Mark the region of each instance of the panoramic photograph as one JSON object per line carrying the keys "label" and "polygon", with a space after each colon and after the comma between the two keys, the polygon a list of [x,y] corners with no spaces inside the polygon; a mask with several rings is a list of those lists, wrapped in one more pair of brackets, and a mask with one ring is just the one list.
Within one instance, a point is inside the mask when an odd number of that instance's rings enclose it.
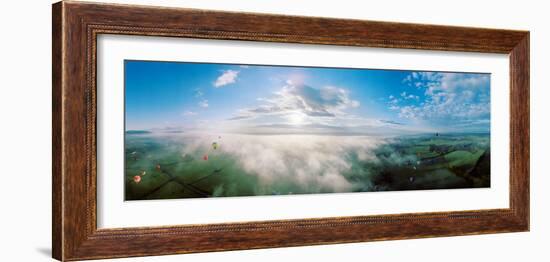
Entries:
{"label": "panoramic photograph", "polygon": [[124,86],[125,92],[125,171],[124,175],[125,201],[137,200],[259,196],[471,188],[490,188],[490,74],[478,73],[259,65],[125,60]]}

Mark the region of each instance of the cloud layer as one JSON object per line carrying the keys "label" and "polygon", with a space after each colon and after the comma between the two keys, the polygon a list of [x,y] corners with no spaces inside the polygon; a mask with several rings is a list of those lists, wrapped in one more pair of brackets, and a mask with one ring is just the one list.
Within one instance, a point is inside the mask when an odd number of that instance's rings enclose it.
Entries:
{"label": "cloud layer", "polygon": [[[353,158],[363,163],[379,163],[374,152],[379,146],[388,143],[386,139],[371,137],[312,136],[302,135],[268,136],[224,134],[218,150],[222,153],[235,157],[238,164],[247,174],[257,177],[261,185],[256,189],[258,194],[270,194],[284,183],[285,188],[296,188],[305,192],[349,192],[354,190],[368,188],[371,174],[363,168],[358,172],[354,167]],[[200,155],[211,145],[213,136],[203,135],[192,137],[182,137],[186,145],[182,150],[182,156],[189,155]],[[352,173],[359,182],[353,182],[350,177]],[[364,177],[358,180],[358,176]]]}

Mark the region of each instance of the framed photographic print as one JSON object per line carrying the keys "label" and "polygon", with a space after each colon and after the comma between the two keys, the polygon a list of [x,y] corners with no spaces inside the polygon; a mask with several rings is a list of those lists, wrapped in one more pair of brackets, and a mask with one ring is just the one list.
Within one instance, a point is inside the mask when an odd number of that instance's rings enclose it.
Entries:
{"label": "framed photographic print", "polygon": [[53,5],[53,255],[57,260],[93,259],[414,238],[529,231],[529,31],[520,31],[244,13],[62,1]]}
{"label": "framed photographic print", "polygon": [[188,198],[361,192],[490,187],[490,74],[471,73],[302,67],[125,60],[125,69],[125,148],[125,200],[169,199]]}

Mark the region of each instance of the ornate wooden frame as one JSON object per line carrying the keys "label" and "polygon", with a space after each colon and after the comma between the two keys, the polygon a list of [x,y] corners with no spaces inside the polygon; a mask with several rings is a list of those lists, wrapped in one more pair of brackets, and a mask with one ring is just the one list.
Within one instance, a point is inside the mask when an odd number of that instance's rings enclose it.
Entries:
{"label": "ornate wooden frame", "polygon": [[[53,45],[52,49],[53,75],[53,138],[53,232],[52,237],[53,257],[60,260],[76,260],[228,250],[385,240],[508,232],[529,231],[529,32],[491,29],[304,17],[211,11],[187,9],[104,4],[65,1],[53,4]],[[510,207],[506,209],[365,216],[288,220],[262,222],[186,225],[144,228],[98,229],[96,225],[96,42],[98,34],[119,34],[300,43],[455,51],[464,51],[508,54],[510,58]]]}

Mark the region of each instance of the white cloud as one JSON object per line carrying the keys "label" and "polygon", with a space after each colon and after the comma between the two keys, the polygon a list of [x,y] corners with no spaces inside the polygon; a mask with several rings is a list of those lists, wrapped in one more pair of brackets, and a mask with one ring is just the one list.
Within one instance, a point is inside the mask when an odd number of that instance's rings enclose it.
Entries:
{"label": "white cloud", "polygon": [[186,111],[181,114],[184,116],[193,116],[197,115],[197,113],[192,111]]}
{"label": "white cloud", "polygon": [[[402,124],[398,125],[384,120],[355,115],[353,109],[361,106],[360,102],[353,99],[349,91],[343,88],[330,86],[315,88],[301,84],[297,84],[293,81],[287,81],[287,85],[284,86],[270,97],[257,99],[259,105],[252,107],[239,109],[234,115],[218,126],[223,126],[224,130],[235,133],[256,134],[336,134],[371,135],[416,133],[428,131],[425,126],[413,126]],[[399,109],[397,103],[403,99],[394,98],[395,110]]]}
{"label": "white cloud", "polygon": [[390,94],[388,104],[389,105],[389,109],[393,111],[397,110],[401,109],[400,108],[399,104],[402,99],[397,98]]}
{"label": "white cloud", "polygon": [[[411,99],[416,99],[418,100],[419,98],[420,97],[412,94],[406,94],[408,93],[404,91],[405,92],[403,92],[399,95],[404,99],[406,100]],[[392,95],[391,97],[393,97]]]}
{"label": "white cloud", "polygon": [[[398,101],[390,104],[390,109],[398,110],[399,117],[409,119],[423,120],[451,124],[457,123],[457,120],[472,120],[489,119],[490,111],[490,78],[488,74],[451,73],[420,72],[413,72],[402,81],[412,87],[417,87],[424,91],[425,98],[421,103],[403,104]],[[403,91],[400,95],[405,100],[411,99],[420,100],[418,96],[412,96]]]}
{"label": "white cloud", "polygon": [[231,84],[236,82],[239,72],[240,71],[232,70],[224,70],[222,74],[218,77],[214,83],[215,88],[219,88],[226,85]]}
{"label": "white cloud", "polygon": [[[349,160],[355,158],[364,163],[378,164],[380,161],[374,151],[381,146],[392,141],[382,137],[352,136],[321,136],[293,135],[273,136],[222,134],[222,139],[217,153],[224,153],[232,156],[240,167],[249,175],[254,176],[258,179],[259,185],[255,190],[259,190],[258,194],[272,194],[272,190],[276,190],[281,183],[288,187],[294,188],[299,191],[312,193],[317,192],[348,192],[359,189],[371,188],[369,176],[374,175],[367,169],[352,169],[355,162]],[[184,135],[177,141],[183,141],[186,146],[182,150],[182,155],[201,156],[209,149],[213,138],[207,134]],[[353,178],[349,177],[353,172]],[[366,179],[357,179],[361,177]],[[261,190],[270,190],[265,192]]]}
{"label": "white cloud", "polygon": [[[222,127],[224,131],[245,134],[312,134],[389,135],[406,134],[431,131],[432,129],[422,125],[412,126],[387,120],[372,118],[367,117],[362,109],[362,115],[355,115],[353,109],[361,106],[360,102],[353,99],[349,91],[341,87],[327,86],[320,88],[316,88],[301,84],[295,84],[295,81],[287,81],[285,85],[271,96],[256,99],[258,105],[252,107],[239,109],[233,116],[217,126]],[[392,110],[399,111],[398,103],[404,98],[391,97]]]}
{"label": "white cloud", "polygon": [[314,117],[334,117],[345,114],[343,111],[349,108],[355,108],[360,106],[360,102],[350,98],[348,91],[342,88],[333,87],[329,86],[321,88],[315,88],[305,85],[299,85],[293,84],[293,81],[287,81],[287,85],[273,95],[274,97],[258,99],[259,101],[264,103],[254,108],[242,109],[234,119],[250,118],[255,116],[264,115],[276,115],[287,116],[291,118],[301,115],[309,118]]}
{"label": "white cloud", "polygon": [[208,108],[209,104],[208,105],[208,100],[205,99],[201,101],[197,104],[201,107],[204,108]]}

